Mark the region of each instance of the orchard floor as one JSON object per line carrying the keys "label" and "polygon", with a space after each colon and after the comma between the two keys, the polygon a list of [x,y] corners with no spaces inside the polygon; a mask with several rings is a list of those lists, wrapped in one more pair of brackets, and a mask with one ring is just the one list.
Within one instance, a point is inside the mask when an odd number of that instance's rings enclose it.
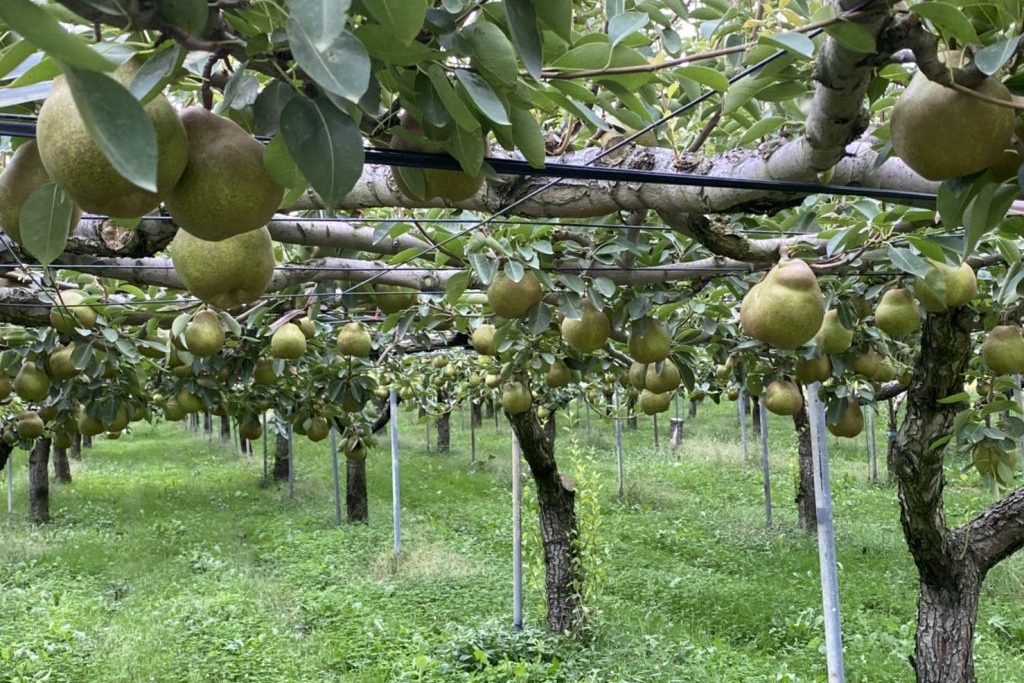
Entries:
{"label": "orchard floor", "polygon": [[[816,542],[794,530],[795,436],[789,419],[770,419],[776,530],[764,529],[760,469],[742,456],[734,404],[706,405],[686,429],[681,461],[675,462],[667,445],[667,419],[662,419],[662,448],[654,450],[650,418],[626,434],[626,485],[624,498],[617,498],[612,427],[597,420],[575,431],[581,446],[573,449],[566,418],[559,428],[559,460],[579,480],[589,553],[591,632],[582,644],[545,635],[534,516],[527,502],[527,629],[511,631],[509,427],[489,421],[478,432],[480,465],[471,472],[465,415],[454,416],[451,454],[427,452],[425,425],[402,413],[404,554],[397,566],[391,561],[390,473],[385,441],[369,454],[370,525],[335,527],[328,445],[297,438],[295,498],[289,499],[287,486],[262,486],[260,453],[251,461],[174,425],[142,426],[120,441],[100,439],[75,468],[73,485],[51,487],[53,523],[35,530],[22,523],[27,504],[25,453],[17,452],[16,520],[0,524],[0,681],[195,681],[521,681],[764,682],[825,680]],[[915,575],[899,531],[894,490],[868,482],[864,441],[831,444],[847,680],[866,683],[910,681],[916,592]],[[985,583],[976,647],[980,682],[1024,681],[1024,559],[1015,558],[996,569]],[[991,499],[972,474],[962,475],[951,462],[947,510],[957,523]]]}

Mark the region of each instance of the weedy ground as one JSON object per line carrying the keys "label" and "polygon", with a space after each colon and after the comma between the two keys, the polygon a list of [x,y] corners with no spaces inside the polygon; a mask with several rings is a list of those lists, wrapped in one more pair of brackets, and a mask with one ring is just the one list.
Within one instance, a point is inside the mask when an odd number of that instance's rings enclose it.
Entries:
{"label": "weedy ground", "polygon": [[[489,420],[477,431],[477,464],[470,466],[467,416],[455,414],[450,455],[427,449],[427,426],[404,412],[401,423],[403,555],[396,564],[391,555],[390,463],[385,440],[368,458],[370,525],[335,526],[329,447],[297,437],[295,496],[289,499],[287,486],[263,484],[260,449],[252,460],[176,425],[142,426],[118,442],[100,439],[75,468],[73,485],[52,487],[53,522],[37,530],[26,525],[26,453],[17,452],[16,519],[0,523],[0,681],[192,681],[474,681],[801,682],[826,680],[816,542],[794,529],[795,434],[787,417],[769,420],[775,529],[764,528],[761,474],[753,438],[747,460],[742,454],[735,404],[707,405],[688,423],[678,461],[667,444],[667,416],[661,417],[661,446],[655,450],[650,418],[625,433],[625,495],[618,497],[613,427],[595,417],[574,426],[563,413],[557,442],[560,463],[578,479],[588,576],[590,627],[579,641],[545,634],[536,523],[528,488],[524,523],[527,533],[526,629],[514,632],[511,623],[510,432],[506,423]],[[915,572],[899,531],[895,491],[884,483],[870,484],[864,438],[831,444],[847,681],[869,683],[910,681],[916,592]],[[1024,681],[1024,559],[1015,558],[996,569],[985,583],[976,646],[980,682]],[[947,506],[951,521],[962,521],[991,501],[974,474],[961,474],[962,460],[949,462]],[[885,431],[878,429],[879,452],[884,455]]]}

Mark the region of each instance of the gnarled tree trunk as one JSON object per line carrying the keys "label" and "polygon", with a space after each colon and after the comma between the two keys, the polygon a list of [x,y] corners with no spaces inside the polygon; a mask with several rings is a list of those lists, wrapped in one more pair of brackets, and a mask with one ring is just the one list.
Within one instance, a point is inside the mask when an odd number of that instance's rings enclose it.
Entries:
{"label": "gnarled tree trunk", "polygon": [[220,416],[220,439],[222,443],[229,443],[231,440],[231,431],[230,417],[226,416]]}
{"label": "gnarled tree trunk", "polygon": [[70,451],[70,458],[76,460],[81,460],[81,452],[83,444],[83,438],[81,434],[76,431],[72,436],[72,443]]}
{"label": "gnarled tree trunk", "polygon": [[545,582],[548,626],[553,632],[570,633],[577,631],[582,624],[583,617],[581,589],[582,577],[580,573],[578,549],[574,541],[577,534],[577,523],[575,507],[575,493],[571,480],[559,474],[554,455],[553,443],[541,425],[533,409],[517,415],[507,415],[520,444],[523,456],[530,468],[537,491],[540,524],[545,563]]}
{"label": "gnarled tree trunk", "polygon": [[62,484],[68,484],[72,483],[72,478],[69,461],[67,455],[67,449],[55,446],[52,451],[53,459],[54,477],[56,482]]}
{"label": "gnarled tree trunk", "polygon": [[51,440],[47,438],[38,438],[30,453],[29,462],[29,482],[30,522],[34,524],[42,524],[50,521],[49,498],[49,479],[48,475]]}
{"label": "gnarled tree trunk", "polygon": [[471,400],[470,403],[470,419],[473,427],[481,427],[483,418],[481,406],[480,402]]}
{"label": "gnarled tree trunk", "polygon": [[287,481],[289,476],[289,460],[288,453],[289,449],[288,436],[280,430],[276,435],[272,475],[275,480],[280,481]]}
{"label": "gnarled tree trunk", "polygon": [[346,494],[347,522],[352,523],[368,523],[368,505],[366,471],[366,462],[364,457],[360,459],[347,459],[346,474]]}
{"label": "gnarled tree trunk", "polygon": [[798,442],[798,475],[795,500],[798,514],[798,527],[802,530],[816,535],[817,524],[816,519],[816,503],[813,473],[813,455],[809,421],[805,405],[793,416],[794,425]]}
{"label": "gnarled tree trunk", "polygon": [[437,433],[437,437],[436,441],[437,449],[440,453],[448,453],[450,449],[451,421],[451,411],[445,411],[439,415],[436,421]]}

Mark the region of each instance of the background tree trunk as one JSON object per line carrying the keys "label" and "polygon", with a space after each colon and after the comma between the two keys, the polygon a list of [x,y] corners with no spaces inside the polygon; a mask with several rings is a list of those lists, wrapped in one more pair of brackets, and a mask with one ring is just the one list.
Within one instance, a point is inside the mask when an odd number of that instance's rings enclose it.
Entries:
{"label": "background tree trunk", "polygon": [[436,419],[437,435],[436,443],[438,452],[443,453],[448,453],[450,449],[451,419],[451,411],[445,411]]}
{"label": "background tree trunk", "polygon": [[750,396],[750,412],[752,419],[752,433],[756,439],[760,434],[760,412],[759,408],[760,400],[758,396]]}
{"label": "background tree trunk", "polygon": [[4,441],[0,440],[0,472],[2,472],[8,465],[10,461],[10,455],[13,449],[13,446]]}
{"label": "background tree trunk", "polygon": [[30,453],[29,462],[29,491],[30,513],[29,517],[32,524],[42,524],[50,521],[49,498],[49,459],[51,444],[50,438],[38,438]]}
{"label": "background tree trunk", "polygon": [[226,416],[220,417],[220,439],[222,443],[230,443],[231,439],[232,429],[231,431],[230,417]]}
{"label": "background tree trunk", "polygon": [[692,398],[689,402],[688,418],[692,419],[696,417],[697,413],[698,405],[698,401],[692,400]]}
{"label": "background tree trunk", "polygon": [[629,396],[626,403],[627,409],[627,417],[626,424],[628,429],[634,430],[638,430],[637,403],[637,397],[633,396]]}
{"label": "background tree trunk", "polygon": [[575,633],[582,624],[583,617],[581,589],[582,581],[579,564],[578,549],[573,542],[577,534],[577,521],[575,507],[575,492],[571,480],[559,474],[552,444],[538,420],[534,409],[517,415],[506,414],[519,441],[523,456],[530,468],[536,486],[541,533],[545,564],[545,580],[548,626],[553,631],[561,633]]}
{"label": "background tree trunk", "polygon": [[93,437],[85,435],[81,437],[81,446],[84,448],[93,448]]}
{"label": "background tree trunk", "polygon": [[77,432],[72,435],[72,443],[70,451],[70,458],[74,460],[81,460],[81,454],[83,438],[80,433]]}
{"label": "background tree trunk", "polygon": [[470,401],[470,417],[472,426],[477,427],[481,427],[483,418],[481,406],[479,401]]}
{"label": "background tree trunk", "polygon": [[213,426],[213,421],[211,413],[208,411],[203,412],[203,430],[204,434],[208,439],[212,438]]}
{"label": "background tree trunk", "polygon": [[289,472],[288,449],[288,438],[286,434],[280,430],[276,435],[272,476],[275,481],[287,481]]}
{"label": "background tree trunk", "polygon": [[68,484],[72,483],[72,475],[66,449],[54,446],[53,449],[53,458],[54,476],[57,483],[64,484]]}
{"label": "background tree trunk", "polygon": [[485,415],[488,419],[494,417],[495,412],[495,408],[494,399],[489,398],[484,401]]}
{"label": "background tree trunk", "polygon": [[798,441],[798,476],[796,484],[796,495],[795,499],[798,515],[798,527],[802,530],[812,534],[816,534],[816,503],[813,473],[813,452],[808,415],[805,404],[793,417],[794,425]]}
{"label": "background tree trunk", "polygon": [[352,523],[368,523],[368,505],[366,471],[366,461],[364,457],[360,459],[347,459],[346,474],[346,492],[347,522]]}

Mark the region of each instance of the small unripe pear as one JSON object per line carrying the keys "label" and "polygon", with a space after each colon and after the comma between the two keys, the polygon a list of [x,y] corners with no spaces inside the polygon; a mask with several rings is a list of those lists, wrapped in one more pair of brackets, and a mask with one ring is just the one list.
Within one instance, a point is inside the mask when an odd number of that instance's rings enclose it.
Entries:
{"label": "small unripe pear", "polygon": [[776,415],[789,416],[797,414],[803,406],[803,400],[800,389],[793,382],[785,380],[777,380],[768,384],[764,394],[765,408]]}
{"label": "small unripe pear", "polygon": [[628,343],[629,354],[637,363],[657,363],[666,359],[671,351],[671,339],[667,331],[660,322],[652,318],[645,317],[632,322]]}
{"label": "small unripe pear", "polygon": [[988,335],[981,347],[981,354],[985,365],[997,375],[1019,374],[1024,372],[1024,340],[1020,327],[1013,325],[1002,325],[994,327]]}
{"label": "small unripe pear", "polygon": [[578,319],[564,318],[561,324],[561,334],[570,347],[582,353],[591,353],[600,349],[604,346],[611,332],[611,323],[606,314],[594,306],[589,299],[584,299],[582,316]]}
{"label": "small unripe pear", "polygon": [[302,357],[306,350],[306,337],[298,326],[289,322],[278,328],[271,337],[271,353],[274,358],[295,359]]}
{"label": "small unripe pear", "polygon": [[901,288],[887,290],[882,297],[875,311],[875,320],[877,327],[889,335],[896,338],[903,337],[920,329],[920,319],[914,299],[909,290]]}
{"label": "small unripe pear", "polygon": [[495,326],[491,324],[482,324],[473,331],[471,339],[472,346],[477,353],[484,356],[492,356],[496,354],[495,335]]}
{"label": "small unripe pear", "polygon": [[545,380],[547,385],[552,388],[559,388],[567,386],[571,380],[571,373],[569,369],[562,360],[557,360],[551,364],[546,374]]}
{"label": "small unripe pear", "polygon": [[485,385],[489,388],[493,389],[499,386],[501,379],[500,375],[496,374],[487,374],[485,378]]}
{"label": "small unripe pear", "polygon": [[343,355],[364,358],[369,356],[371,349],[372,341],[369,333],[361,323],[355,322],[350,322],[342,327],[338,334],[336,342],[339,352]]}
{"label": "small unripe pear", "polygon": [[225,335],[221,325],[219,316],[211,311],[199,311],[185,329],[184,335],[187,347],[189,352],[198,357],[209,357],[218,353],[223,347]]}
{"label": "small unripe pear", "polygon": [[839,317],[838,309],[830,309],[825,315],[816,336],[816,343],[824,354],[838,354],[846,351],[852,343],[853,331],[844,327]]}

